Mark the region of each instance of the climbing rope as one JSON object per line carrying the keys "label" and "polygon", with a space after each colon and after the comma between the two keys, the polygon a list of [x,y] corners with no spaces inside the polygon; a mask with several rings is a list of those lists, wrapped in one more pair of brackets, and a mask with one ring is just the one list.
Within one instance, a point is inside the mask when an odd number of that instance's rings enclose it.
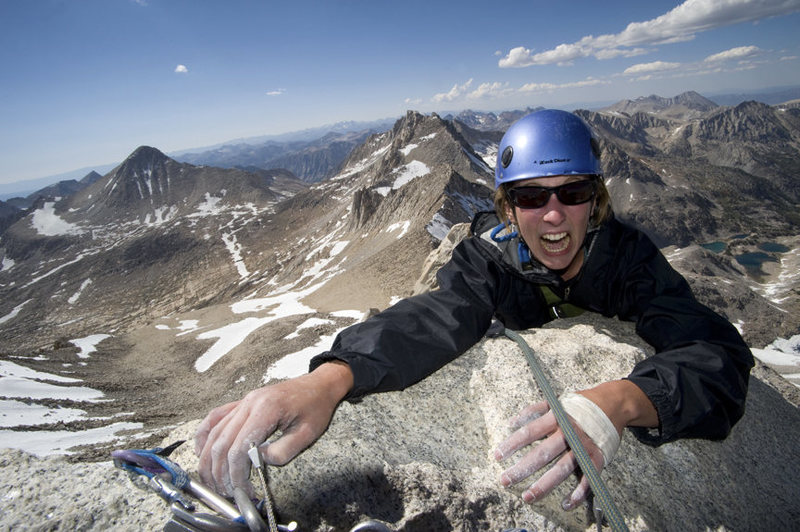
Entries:
{"label": "climbing rope", "polygon": [[[573,452],[581,470],[588,480],[595,498],[595,511],[598,529],[600,529],[604,518],[614,531],[629,531],[623,517],[614,503],[612,498],[568,417],[555,392],[551,386],[532,349],[518,333],[505,328],[503,334],[518,344],[525,355],[536,382],[553,412],[557,422],[563,433],[569,447]],[[602,510],[601,515],[597,515],[598,510]],[[600,508],[596,508],[599,502]]]}

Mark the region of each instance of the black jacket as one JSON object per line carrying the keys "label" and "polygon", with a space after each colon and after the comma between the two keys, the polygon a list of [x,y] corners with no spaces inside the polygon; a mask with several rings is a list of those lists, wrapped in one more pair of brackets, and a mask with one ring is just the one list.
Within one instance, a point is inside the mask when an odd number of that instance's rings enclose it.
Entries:
{"label": "black jacket", "polygon": [[350,399],[374,392],[402,389],[426,377],[470,348],[483,337],[495,317],[509,328],[518,330],[541,326],[552,319],[539,285],[549,285],[557,295],[584,309],[635,322],[637,333],[655,348],[656,353],[635,366],[628,379],[638,385],[655,405],[661,423],[658,432],[637,429],[633,432],[642,440],[655,445],[683,437],[724,438],[743,413],[752,355],[736,329],[729,322],[695,300],[685,279],[674,271],[652,241],[642,233],[612,219],[587,235],[585,263],[577,277],[567,282],[535,261],[522,265],[517,251],[518,239],[497,243],[488,235],[499,222],[493,213],[479,213],[472,222],[472,235],[457,246],[450,261],[438,272],[439,289],[406,299],[376,315],[339,333],[331,349],[312,360],[311,368],[334,358],[348,363],[356,381]]}

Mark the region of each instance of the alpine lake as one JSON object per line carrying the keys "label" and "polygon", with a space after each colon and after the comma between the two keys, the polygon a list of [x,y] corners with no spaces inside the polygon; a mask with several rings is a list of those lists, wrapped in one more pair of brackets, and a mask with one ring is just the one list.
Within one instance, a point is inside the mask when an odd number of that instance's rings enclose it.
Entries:
{"label": "alpine lake", "polygon": [[780,263],[779,255],[792,250],[788,246],[775,242],[761,242],[753,246],[743,244],[748,235],[734,235],[729,242],[717,241],[701,244],[701,247],[718,254],[723,253],[730,250],[731,254],[738,263],[744,267],[749,275],[758,280],[767,275],[764,269],[764,265],[769,262]]}

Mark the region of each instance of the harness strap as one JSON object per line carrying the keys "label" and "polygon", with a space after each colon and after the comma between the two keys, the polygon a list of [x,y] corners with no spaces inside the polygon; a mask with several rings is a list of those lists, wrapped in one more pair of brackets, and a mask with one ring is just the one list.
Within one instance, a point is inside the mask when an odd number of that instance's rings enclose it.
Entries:
{"label": "harness strap", "polygon": [[565,301],[560,297],[547,285],[538,285],[545,299],[550,316],[554,319],[575,317],[583,314],[585,310],[571,303]]}

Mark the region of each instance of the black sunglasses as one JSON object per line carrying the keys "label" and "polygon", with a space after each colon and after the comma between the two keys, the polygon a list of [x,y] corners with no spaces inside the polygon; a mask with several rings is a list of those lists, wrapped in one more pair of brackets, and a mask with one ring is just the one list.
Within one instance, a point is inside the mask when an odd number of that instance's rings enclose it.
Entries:
{"label": "black sunglasses", "polygon": [[555,187],[529,186],[523,186],[511,188],[507,191],[508,198],[513,205],[522,208],[541,208],[548,203],[553,193],[563,205],[578,205],[589,201],[594,198],[597,188],[596,180],[580,180]]}

